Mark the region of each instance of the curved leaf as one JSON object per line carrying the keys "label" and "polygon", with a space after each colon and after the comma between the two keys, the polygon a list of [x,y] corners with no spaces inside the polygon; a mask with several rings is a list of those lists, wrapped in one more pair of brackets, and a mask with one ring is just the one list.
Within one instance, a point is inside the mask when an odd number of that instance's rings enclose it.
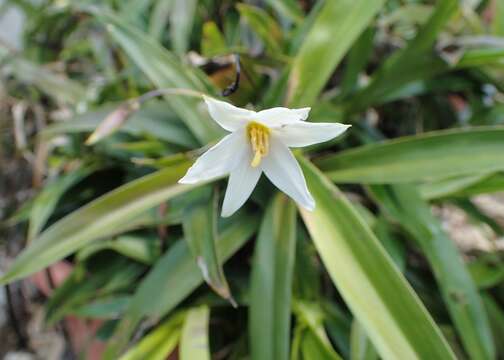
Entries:
{"label": "curved leaf", "polygon": [[181,332],[180,329],[187,314],[183,312],[175,315],[156,328],[146,336],[135,346],[128,351],[120,360],[141,360],[145,359],[154,360],[162,360],[167,359],[170,354],[175,350],[179,340]]}
{"label": "curved leaf", "polygon": [[371,231],[341,192],[322,174],[306,160],[302,159],[301,162],[309,187],[316,202],[316,209],[312,212],[301,209],[301,214],[327,270],[337,288],[354,315],[363,326],[380,355],[385,359],[454,359],[454,356],[441,333],[416,295]]}
{"label": "curved leaf", "polygon": [[230,304],[235,304],[230,291],[223,269],[222,264],[217,256],[216,248],[217,228],[217,192],[214,192],[212,187],[205,187],[195,191],[195,199],[184,208],[183,225],[184,236],[188,244],[192,254],[201,271],[206,283],[218,294],[232,303]]}
{"label": "curved leaf", "polygon": [[338,1],[326,1],[306,37],[294,60],[289,79],[288,103],[292,106],[308,106],[312,105],[349,48],[369,23],[377,12],[382,8],[384,0],[376,0],[371,2],[364,0],[340,0]]}
{"label": "curved leaf", "polygon": [[[133,61],[158,88],[181,88],[205,91],[205,86],[196,75],[183,65],[179,61],[174,55],[149,36],[136,29],[120,18],[101,8],[90,7],[90,11],[107,26],[107,30]],[[165,96],[166,100],[171,106],[173,110],[187,126],[201,143],[205,144],[215,139],[222,133],[217,126],[206,113],[198,111],[198,99],[171,95],[173,96]]]}
{"label": "curved leaf", "polygon": [[180,360],[210,360],[210,354],[208,334],[210,311],[207,306],[202,306],[200,307],[189,310],[183,326],[180,344]]}
{"label": "curved leaf", "polygon": [[[144,316],[159,317],[163,316],[170,312],[204,281],[202,274],[191,254],[186,241],[180,240],[171,247],[166,253],[154,266],[147,276],[143,279],[138,288],[119,324],[116,332],[108,344],[105,359],[116,359],[117,355],[127,344],[135,328]],[[242,213],[241,217],[237,215],[231,224],[222,230],[216,245],[217,255],[224,262],[243,246],[250,237],[256,230],[258,223],[257,218]]]}
{"label": "curved leaf", "polygon": [[292,282],[294,264],[296,237],[296,210],[292,201],[282,194],[278,194],[274,199],[266,211],[257,240],[252,268],[251,295],[249,311],[249,323],[251,351],[251,358],[259,360],[287,360],[289,356],[290,326]]}
{"label": "curved leaf", "polygon": [[121,225],[125,225],[143,212],[175,196],[193,189],[195,185],[185,185],[177,184],[178,180],[184,175],[190,164],[186,162],[179,165],[164,169],[131,182],[116,189],[102,196],[74,212],[52,225],[30,244],[16,259],[13,265],[0,279],[0,284],[4,284],[29,275],[72,253],[85,245],[114,231]]}
{"label": "curved leaf", "polygon": [[504,151],[504,127],[484,127],[439,131],[401,138],[363,146],[318,159],[314,162],[333,181],[339,183],[355,183],[376,184],[410,182],[417,182],[466,175],[472,175],[504,169],[504,163],[502,155]]}
{"label": "curved leaf", "polygon": [[472,359],[493,359],[495,351],[493,343],[488,319],[476,287],[454,244],[445,234],[440,223],[432,214],[427,204],[422,200],[414,187],[409,185],[397,185],[393,186],[375,186],[371,187],[372,194],[379,200],[379,204],[389,215],[398,220],[401,226],[411,233],[427,258],[433,270],[444,300],[464,345]]}

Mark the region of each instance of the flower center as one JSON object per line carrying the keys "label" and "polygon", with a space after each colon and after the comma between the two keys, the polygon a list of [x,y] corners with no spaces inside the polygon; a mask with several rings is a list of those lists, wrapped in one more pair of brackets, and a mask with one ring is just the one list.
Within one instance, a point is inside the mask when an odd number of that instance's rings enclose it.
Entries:
{"label": "flower center", "polygon": [[263,157],[267,156],[269,149],[269,138],[270,130],[265,126],[256,122],[250,122],[247,126],[247,132],[252,148],[254,155],[251,165],[253,167],[257,167],[260,163]]}

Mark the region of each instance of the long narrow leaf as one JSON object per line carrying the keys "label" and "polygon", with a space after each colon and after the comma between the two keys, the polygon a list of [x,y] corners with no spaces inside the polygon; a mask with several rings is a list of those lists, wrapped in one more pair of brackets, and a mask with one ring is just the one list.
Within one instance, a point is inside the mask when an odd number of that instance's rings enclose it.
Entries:
{"label": "long narrow leaf", "polygon": [[1,285],[29,275],[72,253],[87,244],[104,236],[121,225],[126,225],[133,219],[147,210],[175,196],[191,190],[194,186],[176,184],[190,165],[186,162],[176,166],[162,170],[129,183],[97,199],[55,223],[37,238],[17,257],[15,262],[7,272],[0,280]]}
{"label": "long narrow leaf", "polygon": [[308,106],[312,105],[339,63],[352,44],[366,27],[375,15],[381,8],[384,2],[383,0],[376,0],[371,2],[364,0],[341,0],[339,1],[327,1],[322,8],[294,60],[289,80],[288,103],[292,106]]}
{"label": "long narrow leaf", "polygon": [[42,191],[38,194],[33,203],[31,208],[28,232],[28,242],[36,236],[38,235],[45,225],[47,221],[52,214],[60,198],[64,195],[66,191],[85,177],[93,172],[96,168],[83,166],[67,174],[61,175],[58,179],[44,187]]}
{"label": "long narrow leaf", "polygon": [[184,236],[190,248],[194,258],[200,269],[207,284],[217,293],[224,298],[234,303],[221,263],[218,258],[216,249],[217,227],[217,196],[213,192],[211,187],[206,187],[196,191],[195,195],[196,199],[185,209],[183,221]]}
{"label": "long narrow leaf", "polygon": [[180,329],[186,316],[186,313],[178,313],[167,320],[142,339],[142,341],[128,351],[120,360],[141,360],[145,359],[154,360],[165,360],[175,349],[180,337]]}
{"label": "long narrow leaf", "polygon": [[403,49],[396,53],[383,64],[373,76],[371,83],[354,97],[348,107],[354,110],[360,110],[364,109],[371,104],[379,103],[386,99],[399,88],[415,80],[430,78],[442,71],[448,68],[446,64],[442,59],[435,55],[432,48],[437,36],[439,32],[452,17],[457,13],[458,7],[458,0],[444,0],[438,2],[435,10],[427,22],[419,31],[416,37]]}
{"label": "long narrow leaf", "polygon": [[420,301],[371,231],[339,190],[310,163],[302,158],[301,164],[306,176],[308,185],[316,202],[316,209],[312,212],[301,210],[302,217],[314,241],[321,258],[338,290],[355,316],[365,329],[380,355],[385,359],[454,359],[454,356],[437,327]]}
{"label": "long narrow leaf", "polygon": [[[201,271],[194,261],[186,242],[182,240],[172,246],[169,250],[155,265],[139,286],[126,311],[113,337],[109,342],[106,353],[105,359],[116,359],[118,353],[123,350],[136,327],[144,316],[159,317],[163,316],[170,312],[204,281]],[[217,242],[217,256],[224,262],[243,246],[250,237],[256,230],[258,223],[256,218],[248,215],[243,214],[239,217],[235,217],[233,223],[223,230]]]}
{"label": "long narrow leaf", "polygon": [[334,181],[340,183],[389,183],[416,182],[446,178],[456,176],[482,174],[504,169],[502,158],[504,151],[504,127],[481,127],[468,130],[461,129],[444,131],[439,131],[401,138],[363,146],[325,157],[314,162]]}
{"label": "long narrow leaf", "polygon": [[296,209],[292,202],[283,195],[276,195],[265,214],[259,234],[255,250],[252,273],[251,296],[249,311],[251,355],[252,359],[263,360],[287,360],[289,356],[290,323],[292,282],[295,252],[296,230]]}
{"label": "long narrow leaf", "polygon": [[182,329],[182,333],[180,345],[180,360],[210,360],[210,354],[208,334],[209,320],[210,312],[208,306],[201,306],[201,307],[189,310]]}
{"label": "long narrow leaf", "polygon": [[[155,85],[160,88],[183,88],[204,91],[205,87],[196,75],[190,72],[187,67],[183,66],[175,56],[149,36],[136,29],[112,14],[101,9],[91,8],[92,13],[108,26],[107,28],[114,40],[118,42],[127,54]],[[220,133],[217,127],[207,114],[198,110],[198,100],[180,96],[165,96],[168,102],[200,142],[206,143],[217,138]]]}
{"label": "long narrow leaf", "polygon": [[440,223],[432,214],[426,203],[422,200],[414,187],[409,185],[397,185],[389,187],[381,186],[371,186],[372,192],[379,200],[379,204],[405,228],[411,233],[427,258],[434,271],[437,281],[456,327],[466,349],[473,359],[493,359],[495,352],[487,316],[475,285],[454,244],[444,233]]}

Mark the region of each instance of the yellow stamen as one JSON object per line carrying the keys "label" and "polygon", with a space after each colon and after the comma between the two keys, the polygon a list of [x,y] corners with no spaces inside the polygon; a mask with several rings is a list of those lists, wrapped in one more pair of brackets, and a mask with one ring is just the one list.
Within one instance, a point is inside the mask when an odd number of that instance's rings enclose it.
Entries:
{"label": "yellow stamen", "polygon": [[259,123],[255,122],[250,122],[247,127],[247,132],[252,148],[254,155],[251,165],[253,167],[257,167],[260,163],[263,157],[267,156],[269,149],[269,138],[270,130],[265,126]]}

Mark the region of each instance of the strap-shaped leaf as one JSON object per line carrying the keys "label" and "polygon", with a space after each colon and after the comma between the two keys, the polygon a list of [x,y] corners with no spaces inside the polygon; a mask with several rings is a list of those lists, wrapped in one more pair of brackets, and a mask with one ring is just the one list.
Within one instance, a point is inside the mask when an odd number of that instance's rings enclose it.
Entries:
{"label": "strap-shaped leaf", "polygon": [[433,132],[391,140],[359,147],[322,158],[315,162],[327,175],[331,180],[340,183],[358,183],[375,184],[413,182],[446,178],[456,176],[481,174],[504,169],[503,155],[504,151],[504,127],[480,127],[468,129],[461,129]]}
{"label": "strap-shaped leaf", "polygon": [[300,159],[309,187],[316,202],[316,209],[312,212],[300,209],[302,216],[324,264],[337,288],[354,315],[363,326],[382,358],[387,359],[454,359],[454,356],[438,328],[416,295],[372,232],[340,191],[319,171],[305,159]]}
{"label": "strap-shaped leaf", "polygon": [[210,360],[209,335],[208,333],[209,329],[209,325],[210,309],[204,305],[203,306],[189,310],[183,326],[180,344],[180,360]]}
{"label": "strap-shaped leaf", "polygon": [[217,256],[216,246],[217,232],[217,191],[214,192],[212,186],[208,186],[194,191],[194,198],[184,209],[183,223],[184,236],[188,244],[194,259],[201,271],[206,283],[218,294],[229,301],[234,305],[234,302],[222,267],[222,263]]}
{"label": "strap-shaped leaf", "polygon": [[294,264],[296,237],[296,210],[294,204],[284,194],[279,194],[274,198],[265,214],[261,227],[255,249],[252,274],[250,309],[249,307],[251,355],[252,359],[263,360],[287,360],[289,356],[291,305],[292,281]]}
{"label": "strap-shaped leaf", "polygon": [[[109,342],[104,359],[116,359],[118,353],[124,349],[136,327],[143,317],[148,316],[157,318],[166,315],[178,305],[193,291],[204,282],[203,276],[191,254],[186,241],[180,240],[171,247],[159,260],[140,284],[126,311],[121,320],[113,337]],[[235,215],[234,221],[222,230],[216,244],[217,256],[224,262],[243,246],[256,230],[258,225],[258,218],[243,213],[239,216]]]}
{"label": "strap-shaped leaf", "polygon": [[493,359],[495,353],[488,319],[476,287],[454,244],[445,234],[439,221],[432,214],[427,204],[421,198],[414,186],[408,185],[381,186],[376,185],[371,187],[372,193],[386,212],[395,219],[411,234],[427,258],[433,270],[440,289],[451,316],[466,349],[473,359]]}
{"label": "strap-shaped leaf", "polygon": [[0,284],[4,284],[29,275],[65,257],[91,242],[116,231],[119,226],[127,227],[129,222],[147,210],[175,196],[193,189],[195,185],[182,185],[176,183],[184,174],[189,166],[188,161],[148,175],[122,186],[104,195],[55,223],[34,240],[18,257],[7,273],[0,278]]}
{"label": "strap-shaped leaf", "polygon": [[341,0],[337,1],[327,1],[322,8],[294,60],[289,80],[288,103],[292,106],[309,106],[314,102],[339,63],[351,46],[382,6],[384,0],[376,0],[371,2],[364,0]]}
{"label": "strap-shaped leaf", "polygon": [[[103,22],[114,39],[132,60],[158,88],[183,88],[204,91],[205,86],[198,77],[179,61],[173,54],[163,47],[151,37],[135,28],[120,18],[101,8],[91,7],[90,11]],[[203,112],[198,111],[198,100],[180,96],[166,96],[166,99],[176,113],[201,143],[206,143],[216,138],[220,133],[217,125]]]}

